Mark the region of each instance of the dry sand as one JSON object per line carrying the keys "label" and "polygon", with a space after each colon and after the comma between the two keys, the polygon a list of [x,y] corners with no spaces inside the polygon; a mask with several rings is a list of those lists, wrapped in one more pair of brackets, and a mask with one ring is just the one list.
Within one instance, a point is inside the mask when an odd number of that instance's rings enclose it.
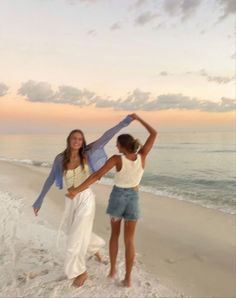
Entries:
{"label": "dry sand", "polygon": [[[133,274],[133,289],[125,289],[119,286],[118,280],[110,284],[105,277],[110,266],[98,263],[92,259],[88,261],[88,270],[90,274],[90,278],[82,289],[70,289],[70,283],[63,275],[63,244],[60,252],[55,250],[56,234],[64,207],[64,191],[53,186],[46,197],[38,217],[34,216],[31,207],[40,190],[49,170],[45,168],[40,168],[1,161],[0,166],[1,228],[0,234],[2,238],[0,256],[0,297],[39,297],[43,296],[60,297],[178,297],[182,295],[186,297],[236,297],[236,216],[199,206],[192,203],[140,192],[142,217],[137,226],[136,243],[137,256]],[[94,231],[105,239],[108,244],[110,230],[109,219],[105,213],[107,202],[111,187],[99,183],[92,187],[96,195],[97,206],[94,227]],[[120,238],[119,272],[118,277],[122,277],[124,271],[123,238]],[[103,252],[107,256],[107,245]]]}

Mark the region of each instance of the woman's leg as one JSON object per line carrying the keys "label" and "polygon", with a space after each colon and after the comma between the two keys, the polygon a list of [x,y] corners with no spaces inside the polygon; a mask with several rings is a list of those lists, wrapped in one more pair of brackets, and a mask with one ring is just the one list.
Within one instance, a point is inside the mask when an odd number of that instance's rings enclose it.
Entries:
{"label": "woman's leg", "polygon": [[116,273],[116,262],[118,251],[118,244],[120,232],[121,219],[111,219],[111,235],[109,245],[110,264],[110,272],[108,276],[109,277],[114,278]]}
{"label": "woman's leg", "polygon": [[88,248],[91,236],[93,224],[94,216],[95,204],[93,195],[87,191],[81,193],[80,197],[75,197],[77,204],[75,204],[74,208],[73,220],[69,228],[67,243],[67,248],[65,262],[65,273],[69,279],[76,277],[74,281],[73,285],[77,286],[81,286],[87,278],[86,265],[86,255]]}
{"label": "woman's leg", "polygon": [[131,286],[131,273],[133,265],[135,255],[134,238],[135,230],[137,222],[136,220],[126,220],[124,226],[124,236],[125,248],[126,268],[126,272],[125,277],[123,281],[124,286],[129,287]]}

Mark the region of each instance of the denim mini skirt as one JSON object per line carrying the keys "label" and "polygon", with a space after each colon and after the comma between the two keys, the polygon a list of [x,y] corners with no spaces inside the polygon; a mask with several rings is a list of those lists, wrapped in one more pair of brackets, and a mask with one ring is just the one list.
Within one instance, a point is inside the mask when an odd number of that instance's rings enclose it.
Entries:
{"label": "denim mini skirt", "polygon": [[136,220],[140,218],[139,196],[139,193],[138,188],[122,188],[115,185],[114,185],[111,193],[109,199],[108,206],[106,212],[108,214],[113,218],[118,219],[132,220]]}

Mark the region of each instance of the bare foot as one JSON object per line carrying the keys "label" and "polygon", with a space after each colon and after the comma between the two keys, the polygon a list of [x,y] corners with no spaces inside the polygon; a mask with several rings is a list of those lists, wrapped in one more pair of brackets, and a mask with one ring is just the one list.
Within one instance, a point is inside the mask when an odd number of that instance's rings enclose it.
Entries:
{"label": "bare foot", "polygon": [[76,287],[81,287],[83,285],[85,281],[88,277],[88,275],[86,271],[85,272],[76,277],[73,282],[72,285]]}
{"label": "bare foot", "polygon": [[103,257],[99,251],[95,253],[95,256],[97,260],[99,263],[107,265],[109,262],[104,256]]}
{"label": "bare foot", "polygon": [[96,257],[99,263],[100,262],[101,264],[102,260],[102,257],[100,252],[98,250],[95,254]]}
{"label": "bare foot", "polygon": [[121,281],[122,285],[125,287],[131,287],[131,279],[126,279],[125,277],[125,279]]}
{"label": "bare foot", "polygon": [[110,271],[110,272],[107,277],[110,278],[114,279],[116,274],[116,271]]}

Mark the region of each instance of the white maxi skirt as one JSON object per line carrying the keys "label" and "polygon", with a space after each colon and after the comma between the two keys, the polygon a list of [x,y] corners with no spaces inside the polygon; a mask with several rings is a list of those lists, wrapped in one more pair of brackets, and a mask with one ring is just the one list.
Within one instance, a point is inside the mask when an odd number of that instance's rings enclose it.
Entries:
{"label": "white maxi skirt", "polygon": [[95,213],[95,196],[92,190],[89,188],[79,193],[72,199],[65,196],[65,212],[60,226],[60,228],[65,221],[66,225],[65,230],[67,236],[66,251],[64,265],[64,271],[68,279],[73,278],[81,274],[86,271],[86,260],[87,254],[91,255],[96,253],[99,249],[105,245],[105,241],[100,237],[94,233],[92,231]]}

